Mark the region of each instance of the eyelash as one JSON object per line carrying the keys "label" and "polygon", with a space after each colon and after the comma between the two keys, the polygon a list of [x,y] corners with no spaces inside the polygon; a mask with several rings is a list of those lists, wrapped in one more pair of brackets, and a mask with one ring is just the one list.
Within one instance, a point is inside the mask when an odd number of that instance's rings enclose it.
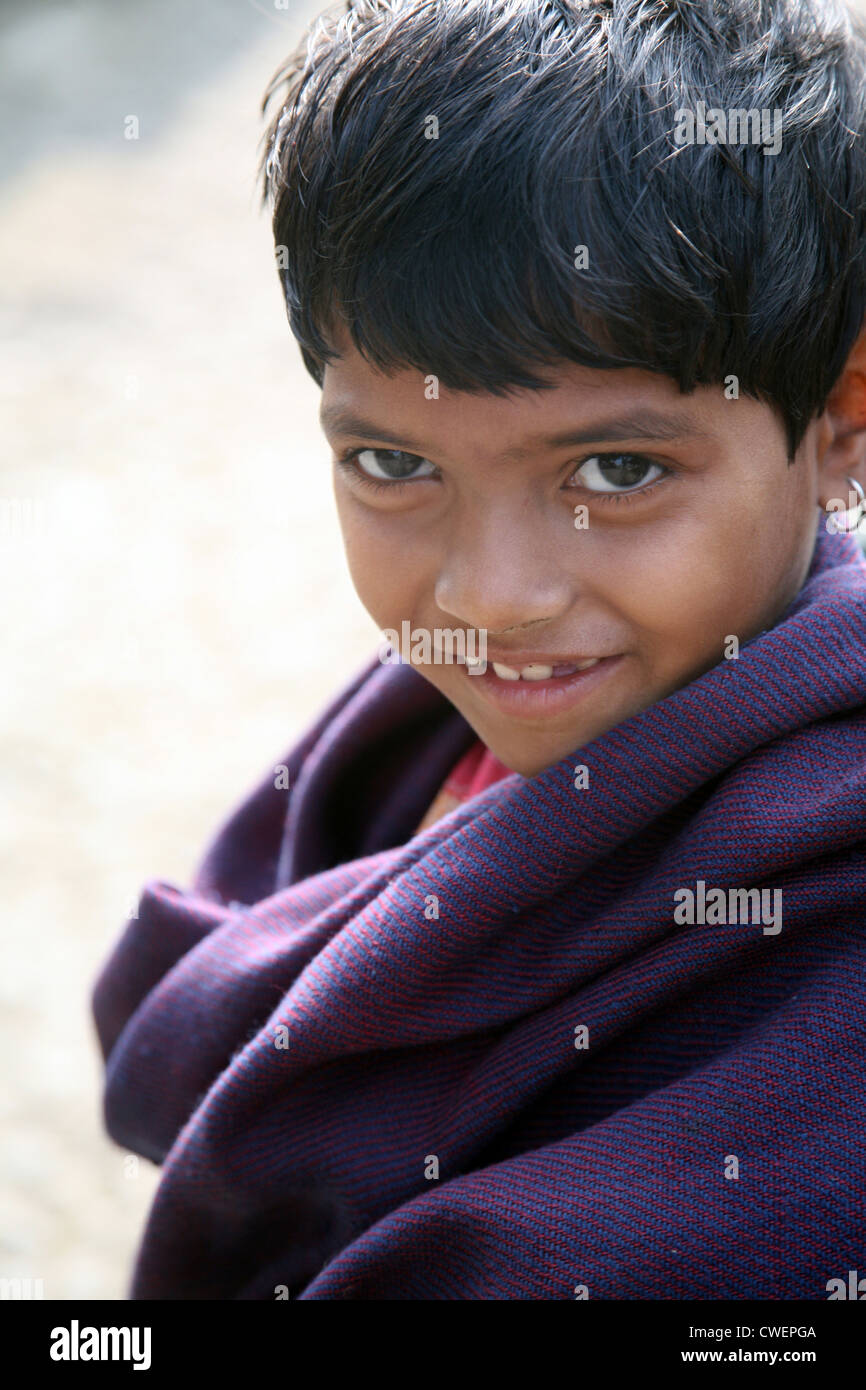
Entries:
{"label": "eyelash", "polygon": [[[645,496],[675,471],[668,465],[664,465],[641,454],[600,454],[596,452],[578,460],[573,467],[569,476],[573,476],[585,463],[594,458],[606,459],[614,457],[635,458],[664,469],[662,475],[645,486],[621,492],[604,492],[587,490],[594,499],[617,503]],[[409,479],[380,480],[372,477],[355,465],[360,453],[367,452],[370,446],[351,448],[336,456],[336,463],[364,486],[376,492],[388,491],[392,493],[396,490],[419,480]],[[427,474],[424,479],[430,480],[433,475]]]}
{"label": "eyelash", "polygon": [[[673,470],[666,467],[666,471],[660,476],[644,486],[640,486],[627,491],[606,493],[595,491],[590,493],[593,498],[615,503],[630,502],[640,497],[644,497],[656,488]],[[582,459],[581,463],[587,461]],[[579,462],[578,467],[582,466]],[[635,457],[644,457],[636,455]]]}
{"label": "eyelash", "polygon": [[367,451],[368,446],[364,448],[355,448],[338,455],[336,459],[338,465],[364,486],[374,491],[389,491],[393,492],[395,488],[399,488],[414,480],[386,480],[375,479],[358,467],[353,466],[359,454]]}

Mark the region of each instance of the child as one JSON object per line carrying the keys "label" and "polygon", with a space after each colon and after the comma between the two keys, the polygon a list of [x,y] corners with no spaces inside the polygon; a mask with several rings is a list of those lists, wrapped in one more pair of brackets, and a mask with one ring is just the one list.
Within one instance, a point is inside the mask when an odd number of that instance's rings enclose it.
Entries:
{"label": "child", "polygon": [[107,1069],[106,1124],[116,1141],[165,1166],[130,1287],[137,1299],[828,1299],[866,1264],[863,1186],[866,863],[866,569],[853,530],[866,506],[866,399],[860,372],[866,304],[866,40],[857,20],[830,0],[357,0],[321,23],[268,89],[282,99],[269,131],[263,170],[291,327],[322,392],[322,425],[334,450],[336,501],[355,587],[389,643],[221,827],[187,892],[153,879],[97,984],[93,1006]]}

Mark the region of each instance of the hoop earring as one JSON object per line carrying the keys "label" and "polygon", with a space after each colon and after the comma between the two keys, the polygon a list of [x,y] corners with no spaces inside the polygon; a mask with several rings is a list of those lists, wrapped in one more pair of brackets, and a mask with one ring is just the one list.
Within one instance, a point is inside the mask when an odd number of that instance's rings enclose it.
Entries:
{"label": "hoop earring", "polygon": [[846,475],[846,481],[849,485],[850,490],[856,493],[857,499],[857,515],[852,526],[842,525],[839,520],[839,513],[835,512],[828,517],[826,527],[828,531],[836,533],[849,533],[857,531],[866,512],[866,494],[858,481]]}

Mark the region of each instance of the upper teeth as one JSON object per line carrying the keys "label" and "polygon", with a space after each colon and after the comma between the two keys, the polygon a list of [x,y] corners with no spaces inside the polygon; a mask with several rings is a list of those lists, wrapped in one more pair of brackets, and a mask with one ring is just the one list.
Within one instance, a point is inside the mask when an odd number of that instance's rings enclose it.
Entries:
{"label": "upper teeth", "polygon": [[[501,679],[513,681],[520,679],[531,680],[539,680],[550,679],[553,674],[553,666],[535,662],[518,669],[513,668],[498,662],[492,662],[493,668],[496,675]],[[573,663],[571,669],[578,670],[586,669],[596,664],[599,658],[591,658]]]}

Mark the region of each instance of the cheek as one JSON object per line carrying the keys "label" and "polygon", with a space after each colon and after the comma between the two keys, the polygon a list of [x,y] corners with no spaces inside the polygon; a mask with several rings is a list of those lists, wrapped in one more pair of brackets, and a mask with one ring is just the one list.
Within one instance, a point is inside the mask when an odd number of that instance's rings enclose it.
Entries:
{"label": "cheek", "polygon": [[676,674],[688,675],[692,670],[723,659],[725,639],[733,634],[743,641],[770,625],[800,583],[806,551],[794,527],[768,526],[765,521],[751,522],[748,513],[734,518],[718,515],[715,524],[709,526],[704,518],[682,519],[662,533],[655,527],[643,537],[636,534],[616,545],[617,563],[599,565],[594,573],[598,590],[631,628],[645,662],[667,679]]}
{"label": "cheek", "polygon": [[398,628],[403,619],[411,619],[416,610],[418,595],[423,592],[425,569],[422,543],[412,544],[412,528],[405,525],[405,519],[364,506],[338,486],[334,489],[347,564],[354,587],[362,604],[379,628]]}
{"label": "cheek", "polygon": [[628,556],[627,573],[621,578],[619,592],[628,595],[628,618],[644,635],[644,652],[664,681],[687,679],[726,657],[726,640],[733,635],[744,642],[772,626],[806,579],[812,547],[813,510],[806,499],[801,507],[791,495],[790,506],[773,507],[770,499],[755,500],[733,513],[714,508],[714,523],[708,526],[704,517],[679,524],[662,543],[657,535],[643,547],[638,541]]}

